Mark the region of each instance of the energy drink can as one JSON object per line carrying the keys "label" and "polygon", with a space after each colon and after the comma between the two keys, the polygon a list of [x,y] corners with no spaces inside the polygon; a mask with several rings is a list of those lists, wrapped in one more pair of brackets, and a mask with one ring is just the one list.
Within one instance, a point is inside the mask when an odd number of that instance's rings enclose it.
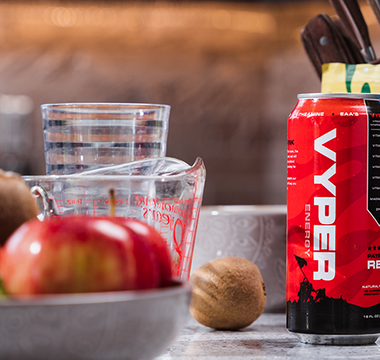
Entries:
{"label": "energy drink can", "polygon": [[298,336],[301,342],[316,344],[356,345],[374,343],[380,335],[380,101],[380,94],[348,94],[304,94],[298,96],[298,103],[288,118],[287,183],[287,295],[287,329]]}

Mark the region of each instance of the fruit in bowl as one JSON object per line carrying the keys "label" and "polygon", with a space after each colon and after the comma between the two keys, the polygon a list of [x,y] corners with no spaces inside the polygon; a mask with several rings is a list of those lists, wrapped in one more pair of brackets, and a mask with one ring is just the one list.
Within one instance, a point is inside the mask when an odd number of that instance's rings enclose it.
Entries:
{"label": "fruit in bowl", "polygon": [[164,240],[158,232],[148,225],[137,220],[114,217],[94,217],[81,215],[50,219],[45,221],[33,220],[26,222],[10,236],[1,250],[0,257],[0,275],[6,293],[10,295],[22,295],[76,293],[133,290],[158,288],[170,285],[171,281],[171,262],[170,255]]}
{"label": "fruit in bowl", "polygon": [[33,196],[31,195],[29,187],[21,180],[20,175],[13,172],[0,169],[0,246],[2,246],[10,235],[20,226],[26,221],[37,218],[37,210]]}
{"label": "fruit in bowl", "polygon": [[114,217],[69,216],[44,221],[34,220],[27,222],[15,231],[0,250],[0,273],[7,295],[0,303],[0,316],[4,330],[8,323],[17,323],[17,331],[4,331],[0,340],[0,358],[32,360],[36,358],[61,360],[68,359],[151,359],[161,354],[179,333],[188,320],[191,289],[189,283],[171,280],[171,258],[164,239],[151,226],[136,220]]}

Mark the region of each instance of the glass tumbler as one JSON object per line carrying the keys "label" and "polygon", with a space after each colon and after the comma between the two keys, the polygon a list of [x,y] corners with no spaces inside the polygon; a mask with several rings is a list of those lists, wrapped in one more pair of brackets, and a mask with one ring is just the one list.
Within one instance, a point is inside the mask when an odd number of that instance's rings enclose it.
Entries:
{"label": "glass tumbler", "polygon": [[170,106],[166,105],[152,104],[112,103],[66,103],[64,104],[43,104],[41,108],[43,121],[44,143],[46,170],[47,175],[66,175],[113,165],[121,164],[146,158],[165,157],[166,151]]}

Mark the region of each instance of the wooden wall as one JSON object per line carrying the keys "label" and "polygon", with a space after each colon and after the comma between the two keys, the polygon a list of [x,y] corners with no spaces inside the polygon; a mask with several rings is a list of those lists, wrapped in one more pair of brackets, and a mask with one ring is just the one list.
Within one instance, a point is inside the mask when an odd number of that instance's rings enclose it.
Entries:
{"label": "wooden wall", "polygon": [[[34,174],[44,174],[43,142],[39,107],[42,103],[88,101],[103,101],[164,103],[172,106],[167,155],[193,163],[197,155],[204,159],[208,171],[203,204],[282,204],[286,202],[286,124],[288,115],[295,105],[297,93],[320,91],[320,84],[299,41],[299,32],[309,19],[321,12],[333,13],[328,2],[242,3],[134,3],[116,4],[86,2],[73,5],[58,3],[0,3],[0,93],[8,95],[24,95],[33,101],[34,111],[26,116],[24,156],[27,164],[22,171]],[[0,120],[2,110],[0,100]]]}

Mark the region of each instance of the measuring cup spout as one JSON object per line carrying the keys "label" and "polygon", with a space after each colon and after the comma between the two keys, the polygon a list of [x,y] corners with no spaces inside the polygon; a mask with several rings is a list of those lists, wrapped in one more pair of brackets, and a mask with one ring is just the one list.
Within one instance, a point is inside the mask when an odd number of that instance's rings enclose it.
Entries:
{"label": "measuring cup spout", "polygon": [[186,173],[193,173],[197,171],[201,172],[200,173],[199,175],[205,180],[206,176],[206,169],[203,161],[202,158],[198,157],[197,157],[192,167],[187,170],[183,171]]}

